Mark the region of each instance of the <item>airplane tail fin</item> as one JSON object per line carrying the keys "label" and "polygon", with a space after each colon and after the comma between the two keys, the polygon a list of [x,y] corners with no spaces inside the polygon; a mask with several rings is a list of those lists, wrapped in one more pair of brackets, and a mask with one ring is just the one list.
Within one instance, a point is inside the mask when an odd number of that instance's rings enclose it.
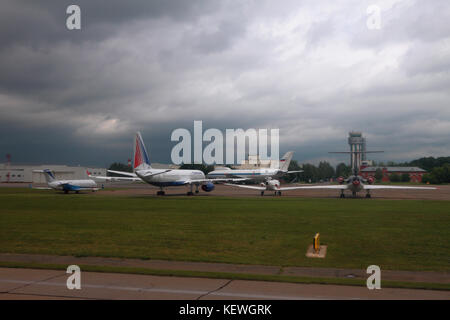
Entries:
{"label": "airplane tail fin", "polygon": [[45,178],[48,184],[49,183],[53,181],[56,180],[54,173],[50,170],[49,169],[45,169],[42,171],[44,174]]}
{"label": "airplane tail fin", "polygon": [[149,159],[148,154],[146,149],[141,135],[140,132],[137,132],[134,141],[134,158],[133,156],[134,162],[133,167],[134,171],[144,169],[151,169],[151,165]]}
{"label": "airplane tail fin", "polygon": [[288,171],[289,166],[294,152],[292,151],[288,151],[280,160],[280,168],[278,168],[282,171]]}

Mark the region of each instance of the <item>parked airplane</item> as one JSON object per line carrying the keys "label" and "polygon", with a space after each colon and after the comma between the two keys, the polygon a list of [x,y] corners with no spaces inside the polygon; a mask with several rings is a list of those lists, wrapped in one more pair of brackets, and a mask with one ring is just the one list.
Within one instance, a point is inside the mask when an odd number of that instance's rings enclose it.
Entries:
{"label": "parked airplane", "polygon": [[348,190],[352,192],[353,197],[356,197],[357,193],[364,190],[366,191],[366,198],[370,198],[371,196],[370,190],[385,189],[411,189],[430,190],[437,189],[434,187],[416,187],[402,186],[380,185],[373,185],[374,179],[372,178],[365,179],[358,175],[353,175],[346,179],[341,177],[337,180],[341,183],[338,185],[328,185],[308,186],[304,186],[296,188],[298,189],[335,189],[340,190],[340,198],[345,198],[344,190]]}
{"label": "parked airplane", "polygon": [[438,189],[434,187],[416,187],[402,186],[380,185],[373,185],[374,179],[370,176],[367,180],[358,174],[359,170],[356,159],[359,156],[364,153],[378,153],[384,151],[351,151],[349,152],[329,152],[332,153],[339,153],[352,154],[352,162],[353,174],[346,179],[342,177],[338,178],[339,185],[329,185],[307,186],[298,187],[297,189],[335,189],[340,190],[340,198],[345,198],[344,190],[348,190],[352,192],[353,197],[356,197],[357,193],[365,190],[366,192],[365,198],[371,198],[371,190],[384,189],[410,189],[429,190]]}
{"label": "parked airplane", "polygon": [[108,170],[108,172],[115,173],[134,178],[138,178],[145,182],[160,188],[156,195],[165,195],[164,187],[175,186],[190,186],[190,189],[187,193],[187,195],[193,195],[193,188],[195,185],[195,193],[199,193],[199,187],[206,192],[211,192],[214,188],[213,181],[242,181],[247,179],[233,179],[229,178],[225,179],[207,179],[202,171],[198,170],[174,169],[155,169],[151,167],[150,161],[140,132],[137,132],[135,137],[134,146],[134,173],[120,171]]}
{"label": "parked airplane", "polygon": [[293,151],[289,151],[284,155],[280,161],[281,165],[279,169],[275,168],[246,169],[237,169],[223,168],[219,170],[215,170],[211,172],[206,175],[210,178],[247,178],[248,180],[265,181],[291,173],[303,172],[303,170],[292,171],[288,171],[288,168],[291,161],[293,155]]}
{"label": "parked airplane", "polygon": [[43,172],[47,182],[48,188],[42,187],[32,187],[35,189],[49,189],[60,190],[67,194],[70,191],[74,191],[75,193],[79,193],[79,191],[87,190],[92,191],[100,190],[94,180],[89,179],[75,180],[57,180],[54,175],[52,171],[48,169],[43,170],[34,170],[34,172]]}
{"label": "parked airplane", "polygon": [[301,188],[300,186],[290,187],[280,187],[280,183],[278,180],[274,179],[269,179],[264,182],[261,182],[260,186],[241,185],[235,184],[230,184],[226,183],[225,185],[237,187],[250,189],[257,190],[261,192],[261,196],[263,196],[265,191],[274,191],[274,195],[276,195],[281,196],[281,192],[284,191],[300,189]]}

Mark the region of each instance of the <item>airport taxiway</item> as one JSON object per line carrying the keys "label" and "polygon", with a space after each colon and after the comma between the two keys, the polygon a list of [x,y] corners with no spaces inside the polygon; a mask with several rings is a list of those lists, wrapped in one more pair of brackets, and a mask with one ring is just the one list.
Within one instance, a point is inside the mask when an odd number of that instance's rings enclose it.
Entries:
{"label": "airport taxiway", "polygon": [[0,268],[0,299],[162,299],[207,300],[226,299],[253,300],[279,300],[340,299],[442,299],[446,300],[450,299],[450,292],[444,291],[384,288],[377,290],[369,290],[363,287],[328,285],[302,284],[238,280],[177,277],[109,273],[81,272],[81,289],[67,289],[66,282],[69,275],[64,271],[11,268]]}

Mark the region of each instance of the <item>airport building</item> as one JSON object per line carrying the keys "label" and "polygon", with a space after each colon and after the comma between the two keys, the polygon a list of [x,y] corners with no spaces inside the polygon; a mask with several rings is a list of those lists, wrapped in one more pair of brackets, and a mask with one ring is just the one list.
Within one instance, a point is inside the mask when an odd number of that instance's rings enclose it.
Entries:
{"label": "airport building", "polygon": [[366,167],[362,166],[360,171],[360,175],[365,178],[374,177],[377,169],[381,169],[382,173],[382,181],[386,182],[390,180],[389,177],[392,174],[396,174],[401,176],[403,174],[408,174],[411,182],[422,182],[422,176],[427,172],[419,167],[380,167],[372,166]]}
{"label": "airport building", "polygon": [[88,171],[93,175],[97,175],[106,176],[106,168],[96,168],[76,166],[56,165],[12,165],[5,163],[7,164],[0,164],[0,183],[38,183],[36,184],[46,183],[46,181],[43,173],[39,172],[33,172],[36,170],[41,170],[48,169],[52,170],[55,174],[56,179],[66,180],[73,179],[88,179],[87,172]]}

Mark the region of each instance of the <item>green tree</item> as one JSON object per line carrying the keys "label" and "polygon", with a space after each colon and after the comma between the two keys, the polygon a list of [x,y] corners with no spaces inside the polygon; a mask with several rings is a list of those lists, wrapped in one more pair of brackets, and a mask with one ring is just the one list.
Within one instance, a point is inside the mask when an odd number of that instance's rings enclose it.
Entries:
{"label": "green tree", "polygon": [[410,175],[407,173],[403,173],[401,176],[401,181],[404,182],[410,182]]}
{"label": "green tree", "polygon": [[400,175],[396,174],[397,173],[393,173],[389,176],[389,180],[392,182],[400,182],[401,178]]}
{"label": "green tree", "polygon": [[450,181],[450,164],[449,164],[442,165],[444,166],[434,168],[431,173],[432,179],[436,181],[434,182],[438,184],[445,183],[449,183]]}
{"label": "green tree", "polygon": [[303,164],[303,171],[305,172],[301,173],[301,175],[302,179],[307,182],[311,181],[312,182],[316,182],[319,180],[318,176],[318,168],[311,164]]}
{"label": "green tree", "polygon": [[[108,170],[120,171],[129,172],[133,172],[132,167],[122,163],[116,162],[114,162],[109,166]],[[121,175],[108,172],[108,176],[121,176]]]}
{"label": "green tree", "polygon": [[336,167],[336,176],[339,177],[347,177],[351,175],[351,167],[346,165],[346,164],[342,162],[343,163],[339,163]]}
{"label": "green tree", "polygon": [[328,179],[332,178],[335,174],[335,171],[333,167],[326,161],[321,161],[319,164],[318,168],[319,176],[320,179]]}
{"label": "green tree", "polygon": [[377,182],[380,182],[381,181],[383,177],[383,173],[381,168],[377,168],[375,172],[374,178],[375,178]]}

